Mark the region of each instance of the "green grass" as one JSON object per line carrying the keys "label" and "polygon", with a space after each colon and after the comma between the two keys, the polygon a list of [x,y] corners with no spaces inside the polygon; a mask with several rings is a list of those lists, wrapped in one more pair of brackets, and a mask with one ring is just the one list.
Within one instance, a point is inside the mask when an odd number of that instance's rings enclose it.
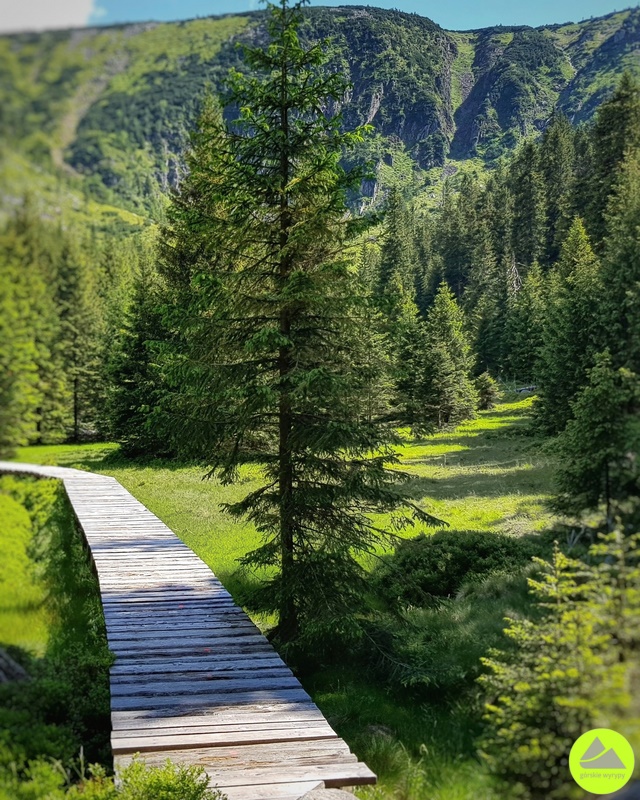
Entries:
{"label": "green grass", "polygon": [[[438,434],[424,441],[407,443],[399,448],[403,468],[416,477],[410,485],[412,496],[449,524],[451,531],[491,530],[520,535],[536,532],[547,526],[552,519],[544,506],[552,491],[553,463],[541,449],[539,440],[526,435],[532,399],[505,402],[453,431]],[[204,480],[204,469],[163,462],[131,462],[117,459],[117,445],[109,444],[33,446],[18,450],[17,461],[75,467],[113,476],[166,524],[211,567],[232,592],[239,588],[241,579],[236,575],[237,559],[260,542],[259,535],[251,524],[237,522],[223,512],[221,504],[236,501],[258,485],[259,469],[254,466],[242,467],[238,484],[224,487],[216,480]],[[418,532],[410,529],[407,536]]]}
{"label": "green grass", "polygon": [[35,566],[28,553],[33,537],[31,520],[26,509],[12,497],[2,493],[6,479],[0,479],[0,518],[2,522],[0,529],[0,551],[2,555],[0,562],[0,644],[19,647],[36,655],[43,655],[48,639],[48,617],[45,607],[46,592],[42,580],[37,574]]}
{"label": "green grass", "polygon": [[452,75],[451,96],[452,111],[455,113],[465,100],[473,83],[473,65],[476,53],[477,34],[471,33],[463,33],[455,32],[449,34],[454,40],[457,46],[457,53],[452,65],[451,71]]}
{"label": "green grass", "polygon": [[29,682],[0,684],[0,786],[3,768],[13,764],[19,773],[28,761],[36,758],[59,759],[65,766],[71,766],[83,748],[87,763],[99,762],[108,767],[111,759],[110,740],[109,666],[113,662],[108,648],[98,585],[81,538],[75,526],[72,511],[58,481],[2,476],[0,480],[0,506],[2,555],[0,593],[0,646],[11,646],[11,653],[27,670],[31,677]]}

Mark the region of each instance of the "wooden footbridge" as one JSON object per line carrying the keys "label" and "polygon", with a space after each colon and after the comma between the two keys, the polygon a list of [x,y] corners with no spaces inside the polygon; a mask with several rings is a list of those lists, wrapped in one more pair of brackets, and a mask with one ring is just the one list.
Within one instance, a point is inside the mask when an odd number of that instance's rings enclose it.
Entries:
{"label": "wooden footbridge", "polygon": [[61,480],[93,558],[102,597],[109,646],[116,659],[110,675],[111,694],[112,746],[116,771],[138,754],[147,764],[178,763],[202,766],[211,778],[211,787],[218,787],[231,800],[294,800],[314,789],[373,784],[376,776],[351,753],[347,745],[337,736],[285,663],[204,563],[178,537],[113,478],[72,469],[0,462],[0,470]]}

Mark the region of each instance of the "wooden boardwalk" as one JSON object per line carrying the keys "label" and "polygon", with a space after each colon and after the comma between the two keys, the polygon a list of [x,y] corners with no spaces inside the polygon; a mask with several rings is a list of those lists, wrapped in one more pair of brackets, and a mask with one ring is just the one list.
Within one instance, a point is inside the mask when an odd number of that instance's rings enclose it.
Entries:
{"label": "wooden boardwalk", "polygon": [[112,745],[116,770],[129,762],[137,752],[150,765],[166,761],[202,765],[212,780],[231,800],[295,800],[315,788],[375,784],[375,775],[355,757],[333,730],[281,658],[204,563],[178,537],[113,478],[71,469],[0,462],[0,470],[61,480],[91,552],[100,585],[109,646],[116,658],[111,674]]}

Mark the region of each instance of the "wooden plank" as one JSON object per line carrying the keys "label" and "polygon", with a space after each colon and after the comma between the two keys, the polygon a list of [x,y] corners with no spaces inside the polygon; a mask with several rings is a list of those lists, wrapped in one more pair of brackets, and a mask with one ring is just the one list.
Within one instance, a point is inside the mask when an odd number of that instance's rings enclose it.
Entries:
{"label": "wooden plank", "polygon": [[[291,741],[272,744],[240,745],[236,747],[192,748],[187,751],[181,750],[166,750],[145,754],[144,761],[151,765],[161,765],[169,758],[176,763],[187,763],[203,766],[209,774],[214,771],[225,772],[232,768],[245,771],[276,768],[282,772],[282,764],[286,763],[288,769],[311,764],[315,765],[356,764],[357,759],[341,739],[332,739],[312,741]],[[119,762],[133,759],[133,754],[124,754],[118,757]]]}
{"label": "wooden plank", "polygon": [[323,783],[328,788],[340,788],[346,786],[356,786],[375,785],[377,776],[363,763],[310,764],[303,766],[290,766],[281,762],[278,766],[258,769],[245,769],[239,772],[232,769],[212,769],[204,767],[211,780],[211,786],[225,792],[230,788],[235,786],[240,787],[266,785],[288,784],[304,780],[316,780]]}
{"label": "wooden plank", "polygon": [[214,731],[208,730],[198,733],[179,734],[174,730],[158,735],[148,736],[112,737],[112,749],[114,755],[182,750],[219,747],[237,747],[241,746],[284,743],[294,741],[306,742],[338,739],[337,734],[325,723],[317,725],[308,724],[303,727],[284,727],[262,730],[251,729]]}
{"label": "wooden plank", "polygon": [[168,638],[173,639],[179,636],[182,640],[201,639],[211,636],[230,635],[244,636],[257,634],[262,635],[253,623],[249,619],[239,619],[228,621],[222,619],[211,622],[197,621],[182,625],[157,623],[148,627],[142,628],[132,624],[121,626],[116,631],[112,626],[108,626],[107,636],[110,642],[128,641],[132,638],[141,643],[148,639],[155,640]]}
{"label": "wooden plank", "polygon": [[324,788],[324,782],[309,781],[284,784],[277,784],[273,786],[262,785],[254,786],[242,786],[226,787],[224,791],[227,800],[298,800],[310,792],[317,789]]}
{"label": "wooden plank", "polygon": [[112,700],[117,697],[131,697],[139,699],[148,697],[157,698],[164,696],[188,695],[194,697],[198,695],[210,695],[214,693],[231,693],[251,691],[267,692],[293,689],[297,689],[300,685],[297,679],[291,675],[261,676],[246,678],[208,676],[206,672],[201,680],[190,678],[179,681],[173,680],[165,681],[158,678],[144,682],[112,682],[111,687],[111,694]]}
{"label": "wooden plank", "polygon": [[[219,736],[227,735],[232,736],[245,734],[253,736],[260,736],[264,734],[277,734],[309,728],[316,730],[328,728],[332,730],[324,718],[320,717],[307,720],[300,713],[301,718],[294,721],[280,721],[276,719],[266,722],[218,724],[215,717],[179,718],[197,720],[201,724],[195,725],[184,725],[168,724],[164,727],[141,728],[113,730],[111,734],[112,741],[118,742],[134,738],[144,739],[162,737],[166,738],[209,734]],[[169,718],[169,722],[173,722],[176,718]]]}
{"label": "wooden plank", "polygon": [[[226,792],[229,787],[264,786],[273,786],[279,784],[291,784],[302,781],[314,781],[323,782],[327,788],[338,788],[346,786],[356,786],[373,785],[376,781],[375,775],[364,763],[352,762],[342,763],[291,765],[281,759],[277,766],[249,769],[203,767],[211,780],[211,787]],[[132,761],[129,755],[115,757],[114,762],[118,769]],[[181,751],[163,752],[161,756],[174,761]],[[145,755],[142,760],[150,764],[149,756]]]}
{"label": "wooden plank", "polygon": [[201,663],[196,663],[188,670],[166,667],[159,663],[153,668],[137,665],[137,671],[132,671],[130,667],[121,667],[122,671],[116,672],[111,668],[111,686],[124,683],[131,684],[139,682],[153,682],[161,675],[163,681],[180,680],[208,680],[237,677],[247,679],[251,676],[271,678],[280,677],[292,677],[293,673],[286,665],[275,662],[266,661],[266,664],[252,660],[248,663],[237,662],[234,669],[219,669],[216,664],[203,659]]}
{"label": "wooden plank", "polygon": [[308,699],[302,702],[257,702],[251,706],[232,706],[213,709],[202,708],[182,710],[168,708],[152,710],[117,710],[112,713],[112,731],[129,731],[134,730],[147,731],[174,727],[179,728],[190,727],[235,725],[250,726],[263,724],[268,725],[321,720],[325,719],[317,707]]}
{"label": "wooden plank", "polygon": [[174,673],[178,675],[188,674],[196,670],[205,669],[214,670],[219,674],[242,674],[249,671],[257,671],[277,669],[290,671],[277,654],[266,649],[258,653],[232,655],[224,652],[219,654],[213,653],[192,657],[187,656],[171,658],[142,656],[138,658],[120,659],[112,666],[110,672],[113,680],[122,676],[126,676],[132,679],[138,676],[144,678],[158,672],[168,675]]}
{"label": "wooden plank", "polygon": [[218,707],[227,707],[231,705],[244,706],[260,703],[280,700],[284,702],[301,702],[310,701],[308,694],[301,688],[260,691],[256,690],[252,691],[228,693],[216,692],[194,696],[185,695],[150,697],[112,697],[111,709],[115,711],[122,710],[191,709],[198,707],[212,710]]}

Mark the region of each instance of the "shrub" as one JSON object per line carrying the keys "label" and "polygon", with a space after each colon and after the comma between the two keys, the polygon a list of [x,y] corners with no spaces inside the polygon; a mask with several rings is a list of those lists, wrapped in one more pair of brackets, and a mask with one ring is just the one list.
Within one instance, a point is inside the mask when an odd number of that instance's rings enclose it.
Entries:
{"label": "shrub", "polygon": [[480,742],[482,755],[493,772],[510,784],[510,796],[539,800],[581,798],[583,794],[569,777],[568,760],[572,744],[584,732],[597,727],[611,727],[637,737],[637,726],[624,721],[630,700],[629,685],[638,656],[630,657],[640,642],[640,586],[639,537],[625,538],[615,533],[590,549],[590,564],[568,558],[557,549],[551,563],[539,562],[544,571],[541,580],[530,580],[530,589],[545,617],[538,621],[511,618],[506,632],[517,648],[510,653],[496,651],[483,661],[490,672],[479,679],[487,692],[486,716],[487,730]]}
{"label": "shrub", "polygon": [[69,786],[69,778],[60,764],[39,759],[30,763],[21,779],[11,770],[0,771],[0,800],[224,800],[225,796],[217,790],[209,788],[209,779],[202,767],[175,765],[168,761],[161,767],[148,767],[142,762],[135,760],[119,774],[118,786],[100,765],[94,765],[89,768],[89,775],[77,784]]}
{"label": "shrub", "polygon": [[148,768],[142,762],[135,760],[121,772],[118,800],[221,800],[225,796],[217,790],[209,788],[209,779],[202,767],[175,765],[168,761],[162,767]]}
{"label": "shrub", "polygon": [[[471,691],[474,695],[473,684],[483,669],[480,659],[488,654],[491,648],[508,647],[503,630],[505,615],[526,614],[531,604],[524,573],[515,575],[493,574],[479,583],[467,584],[455,599],[440,600],[436,608],[409,607],[398,614],[381,615],[372,633],[381,649],[389,656],[383,663],[391,683],[427,691],[433,699],[435,689],[439,700],[447,696],[457,701]],[[474,724],[468,719],[467,726]],[[478,710],[478,720],[482,713]]]}
{"label": "shrub", "polygon": [[501,534],[478,532],[463,533],[442,531],[431,536],[422,535],[401,542],[392,556],[386,558],[373,573],[372,583],[376,593],[392,605],[433,605],[438,599],[454,596],[465,582],[477,582],[491,574],[498,572],[512,573],[516,569],[529,563],[534,555],[541,555],[541,543],[531,539],[518,539]]}

